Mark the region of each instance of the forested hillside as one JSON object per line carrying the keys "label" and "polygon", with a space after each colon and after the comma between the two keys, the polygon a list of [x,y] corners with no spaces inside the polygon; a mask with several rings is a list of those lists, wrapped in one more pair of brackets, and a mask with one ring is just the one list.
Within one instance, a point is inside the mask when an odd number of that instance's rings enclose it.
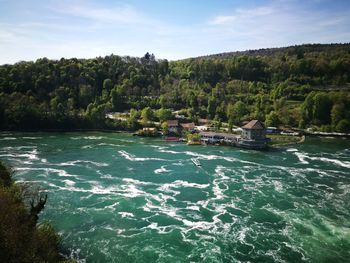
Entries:
{"label": "forested hillside", "polygon": [[[45,58],[32,62],[20,62],[13,65],[0,65],[0,128],[5,129],[86,128],[110,128],[133,129],[138,125],[136,121],[143,109],[144,118],[163,121],[172,115],[165,109],[180,110],[191,119],[209,118],[219,122],[240,125],[242,121],[257,118],[269,125],[284,125],[304,128],[314,126],[321,130],[346,132],[350,130],[350,44],[321,45],[317,44],[282,48],[220,54],[177,61],[158,60],[148,53],[143,58],[123,57],[114,55],[92,59],[71,59],[49,60]],[[132,110],[130,116],[126,121],[115,122],[104,117],[107,112]]]}

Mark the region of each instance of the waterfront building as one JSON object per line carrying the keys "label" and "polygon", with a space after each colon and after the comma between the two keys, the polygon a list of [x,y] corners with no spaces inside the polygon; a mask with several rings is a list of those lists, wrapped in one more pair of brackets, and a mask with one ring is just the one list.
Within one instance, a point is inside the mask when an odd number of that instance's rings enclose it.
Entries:
{"label": "waterfront building", "polygon": [[179,121],[177,120],[169,120],[167,121],[167,125],[168,133],[171,134],[178,134],[180,132],[180,128]]}
{"label": "waterfront building", "polygon": [[242,147],[254,149],[259,149],[266,148],[267,146],[268,140],[266,137],[266,129],[263,123],[258,120],[253,120],[241,127],[242,129],[242,133],[241,137],[237,142],[237,146]]}
{"label": "waterfront building", "polygon": [[195,130],[195,125],[192,121],[191,123],[182,123],[180,124],[182,128],[183,131],[188,132],[194,132]]}

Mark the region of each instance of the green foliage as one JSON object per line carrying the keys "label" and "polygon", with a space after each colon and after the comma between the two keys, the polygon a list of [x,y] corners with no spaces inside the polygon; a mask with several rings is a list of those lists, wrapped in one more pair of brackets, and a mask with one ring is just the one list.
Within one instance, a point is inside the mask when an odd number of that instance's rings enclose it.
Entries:
{"label": "green foliage", "polygon": [[227,116],[230,123],[240,124],[243,118],[247,113],[247,109],[246,104],[241,101],[239,101],[234,104],[235,105],[230,104],[227,108]]}
{"label": "green foliage", "polygon": [[5,187],[10,187],[12,184],[12,179],[11,174],[12,174],[11,170],[0,161],[0,187],[4,186]]}
{"label": "green foliage", "polygon": [[207,111],[210,118],[214,118],[216,111],[216,101],[214,97],[210,97],[209,96],[208,101]]}
{"label": "green foliage", "polygon": [[25,204],[31,201],[34,202],[35,198],[32,194],[38,194],[33,192],[29,195],[27,185],[21,185],[13,184],[10,174],[10,171],[4,164],[0,163],[0,251],[0,257],[2,262],[60,262],[64,259],[59,255],[60,240],[53,228],[49,224],[44,224],[37,227],[33,220],[31,211],[28,210]]}
{"label": "green foliage", "polygon": [[340,121],[339,122],[336,127],[336,131],[344,133],[350,132],[350,121],[346,119],[344,119]]}
{"label": "green foliage", "polygon": [[313,113],[313,118],[314,118],[316,122],[324,124],[329,123],[330,119],[330,112],[332,107],[332,103],[330,99],[326,93],[317,93],[314,98]]}
{"label": "green foliage", "polygon": [[349,98],[348,94],[350,79],[350,44],[319,45],[315,44],[275,49],[265,49],[242,52],[235,52],[169,62],[165,60],[157,60],[154,55],[147,53],[143,58],[121,57],[113,55],[91,59],[72,59],[50,60],[45,58],[32,62],[22,62],[11,65],[0,65],[0,129],[93,128],[132,129],[138,126],[137,118],[132,117],[125,123],[118,120],[105,120],[105,114],[110,111],[126,112],[133,108],[139,110],[149,107],[153,111],[161,109],[155,116],[162,122],[171,116],[163,110],[175,110],[186,109],[189,117],[193,120],[200,118],[216,118],[231,125],[254,118],[271,121],[270,111],[274,111],[281,124],[306,127],[313,125],[330,125],[333,130],[342,119],[349,119]]}
{"label": "green foliage", "polygon": [[188,133],[190,132],[186,133],[187,142],[188,141],[195,142],[199,142],[201,138],[200,134],[198,133]]}
{"label": "green foliage", "polygon": [[147,126],[148,125],[150,121],[152,121],[154,116],[152,115],[154,115],[152,109],[149,107],[147,107],[143,109],[141,113],[141,123],[143,126]]}
{"label": "green foliage", "polygon": [[279,124],[280,123],[279,118],[276,112],[275,111],[271,111],[266,117],[265,124],[266,126],[270,126],[277,127]]}
{"label": "green foliage", "polygon": [[160,109],[156,112],[156,115],[160,122],[165,122],[163,121],[169,120],[173,118],[173,114],[172,114],[171,110],[162,108]]}

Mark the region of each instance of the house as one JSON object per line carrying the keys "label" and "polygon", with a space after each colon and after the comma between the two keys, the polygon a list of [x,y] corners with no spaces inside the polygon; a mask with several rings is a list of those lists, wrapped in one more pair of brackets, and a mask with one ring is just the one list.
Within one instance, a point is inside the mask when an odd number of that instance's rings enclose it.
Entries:
{"label": "house", "polygon": [[188,132],[193,132],[195,131],[195,127],[196,127],[194,123],[193,122],[191,123],[182,123],[180,124],[182,128],[183,131]]}
{"label": "house", "polygon": [[268,139],[266,139],[266,129],[263,123],[262,123],[258,120],[253,120],[241,127],[242,131],[242,134],[240,139],[238,140],[237,145],[238,146],[255,149],[259,149],[266,148],[267,146]]}
{"label": "house", "polygon": [[176,134],[180,132],[180,128],[178,120],[168,120],[167,123],[167,130],[169,134],[174,133]]}

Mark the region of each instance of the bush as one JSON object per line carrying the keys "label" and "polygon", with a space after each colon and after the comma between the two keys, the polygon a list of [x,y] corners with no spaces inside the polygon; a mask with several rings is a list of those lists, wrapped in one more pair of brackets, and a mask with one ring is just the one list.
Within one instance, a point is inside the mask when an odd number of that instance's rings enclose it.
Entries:
{"label": "bush", "polygon": [[[27,187],[22,185],[14,184],[11,178],[11,172],[4,164],[0,162],[0,256],[1,262],[59,262],[64,259],[59,255],[59,247],[60,241],[52,226],[45,224],[36,227],[37,212],[38,214],[46,203],[42,203],[41,209],[38,209],[39,205],[35,203],[35,194],[27,195],[26,191],[29,191]],[[30,203],[31,207],[30,212],[25,203]],[[30,197],[30,200],[25,200]]]}
{"label": "bush", "polygon": [[336,127],[336,131],[344,133],[350,132],[350,122],[346,119],[344,119],[342,120],[338,123]]}

